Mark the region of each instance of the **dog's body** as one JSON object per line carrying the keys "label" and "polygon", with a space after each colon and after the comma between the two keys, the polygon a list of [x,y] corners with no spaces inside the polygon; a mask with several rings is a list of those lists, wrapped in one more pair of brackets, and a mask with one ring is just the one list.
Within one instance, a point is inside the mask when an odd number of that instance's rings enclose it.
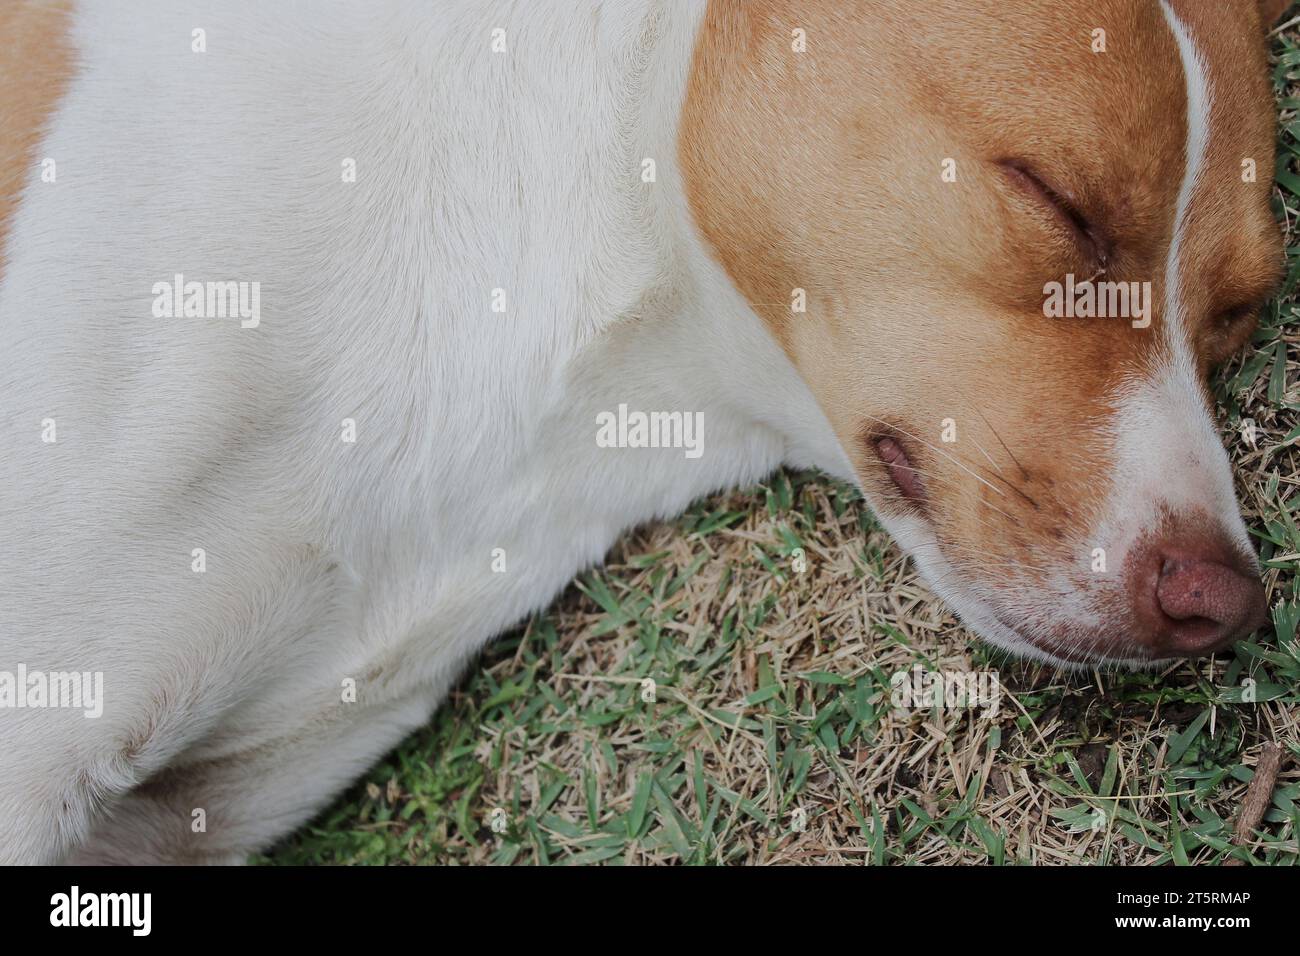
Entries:
{"label": "dog's body", "polygon": [[[127,799],[106,839],[133,857],[235,856],[290,827],[426,718],[468,659],[496,634],[546,603],[632,524],[677,513],[703,493],[762,477],[787,458],[851,473],[798,376],[701,250],[688,225],[673,143],[696,27],[693,17],[656,16],[644,5],[519,4],[499,20],[484,3],[430,18],[422,1],[395,8],[390,22],[365,4],[343,5],[305,34],[258,0],[215,4],[199,18],[171,2],[129,19],[93,4],[74,24],[82,64],[40,150],[58,162],[57,183],[32,186],[16,219],[0,303],[6,321],[5,410],[4,658],[39,668],[106,672],[104,717],[48,711],[5,712],[0,843],[12,858],[55,858],[86,824],[59,811],[112,801],[174,763],[201,765],[175,788],[155,782]],[[262,320],[155,318],[140,294],[178,271],[197,280],[260,280]],[[706,455],[598,448],[596,414],[618,408],[703,412]],[[152,109],[124,114],[138,62],[157,64]],[[191,809],[207,808],[207,838],[191,834]],[[248,66],[275,62],[275,77],[248,81]],[[190,52],[193,27],[207,29],[207,55]],[[656,184],[641,181],[644,157],[657,158]],[[40,422],[53,418],[58,442],[41,444]],[[343,159],[356,158],[356,183],[341,182]],[[494,27],[505,26],[505,54],[491,52]],[[328,114],[304,118],[309,102],[328,103]],[[193,572],[192,549],[204,549],[206,571]],[[356,703],[343,703],[348,679],[357,682]]]}
{"label": "dog's body", "polygon": [[[162,0],[132,6],[88,2],[66,13],[42,4],[14,14],[33,49],[65,51],[44,69],[65,79],[56,97],[25,114],[28,174],[0,214],[0,488],[0,669],[104,672],[103,717],[41,708],[0,710],[0,861],[237,860],[297,825],[432,712],[467,662],[491,637],[542,606],[634,524],[675,514],[703,493],[756,480],[784,462],[865,483],[854,429],[800,363],[810,345],[773,327],[708,207],[709,91],[723,85],[701,51],[729,42],[726,3],[457,3],[326,4],[306,23],[300,7],[239,0],[195,7]],[[702,414],[704,452],[600,447],[598,418],[619,408]],[[259,282],[259,317],[158,317],[155,286],[179,273],[196,282]],[[945,590],[947,572],[919,518],[880,501],[883,519]],[[1204,510],[1222,512],[1227,466],[1197,397],[1188,413],[1215,473]],[[802,4],[804,20],[771,21],[785,47],[816,4]],[[1163,200],[1165,247],[1187,206]],[[786,311],[797,282],[774,283]],[[1175,35],[1166,33],[1162,55],[1178,59]],[[1222,518],[1239,543],[1240,519]],[[1198,126],[1188,114],[1189,157]]]}

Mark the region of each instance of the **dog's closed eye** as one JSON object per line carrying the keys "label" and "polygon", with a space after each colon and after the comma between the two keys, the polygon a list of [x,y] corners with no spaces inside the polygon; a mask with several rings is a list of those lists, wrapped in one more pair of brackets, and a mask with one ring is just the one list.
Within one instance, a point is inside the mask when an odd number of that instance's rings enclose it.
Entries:
{"label": "dog's closed eye", "polygon": [[1083,214],[1075,203],[1026,164],[1016,160],[1002,160],[998,164],[1014,187],[1050,212],[1057,226],[1070,237],[1099,272],[1104,270],[1110,256],[1110,247],[1101,231]]}

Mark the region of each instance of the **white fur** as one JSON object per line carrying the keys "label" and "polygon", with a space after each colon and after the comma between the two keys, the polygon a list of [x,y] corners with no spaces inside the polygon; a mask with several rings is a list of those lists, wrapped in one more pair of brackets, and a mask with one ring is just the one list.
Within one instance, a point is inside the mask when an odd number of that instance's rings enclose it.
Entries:
{"label": "white fur", "polygon": [[1129,383],[1120,403],[1120,413],[1114,426],[1117,448],[1117,474],[1125,477],[1116,483],[1103,536],[1111,543],[1111,553],[1122,558],[1140,535],[1156,521],[1160,510],[1173,514],[1198,512],[1215,517],[1244,555],[1254,554],[1234,494],[1230,463],[1203,396],[1187,327],[1184,290],[1183,251],[1190,210],[1203,178],[1211,137],[1212,90],[1206,64],[1189,32],[1167,2],[1162,0],[1162,10],[1176,41],[1185,75],[1188,136],[1185,151],[1185,167],[1177,202],[1172,242],[1167,255],[1164,283],[1165,302],[1163,328],[1167,357],[1163,365],[1146,378]]}
{"label": "white fur", "polygon": [[[105,672],[105,715],[96,722],[62,711],[0,711],[0,859],[55,860],[93,831],[84,859],[234,859],[297,825],[430,714],[466,661],[496,634],[547,603],[631,525],[678,513],[700,494],[762,477],[785,459],[849,475],[849,467],[815,403],[791,366],[698,243],[689,224],[675,157],[676,126],[702,3],[648,0],[632,3],[342,3],[307,21],[297,7],[246,0],[200,5],[152,0],[125,17],[110,4],[85,4],[75,22],[80,69],[41,150],[59,163],[56,185],[32,179],[14,226],[0,297],[0,442],[0,661]],[[262,324],[245,330],[236,319],[154,319],[151,286],[179,272],[196,281],[260,281]],[[704,456],[691,461],[675,450],[597,448],[597,412],[630,408],[704,413]],[[191,810],[207,808],[207,834],[190,833]],[[207,53],[190,52],[193,28],[206,29]],[[45,418],[56,420],[58,444],[39,441]],[[344,158],[356,158],[357,182],[340,182]],[[508,314],[491,311],[493,289],[506,290]],[[346,678],[358,682],[358,703],[340,702]],[[356,420],[356,444],[340,441],[343,418]],[[191,571],[193,548],[206,549],[207,573]],[[657,182],[641,182],[644,158],[657,161]],[[492,52],[493,29],[505,29],[506,53]],[[504,549],[506,573],[492,571],[495,548]],[[162,771],[167,784],[131,789]]]}

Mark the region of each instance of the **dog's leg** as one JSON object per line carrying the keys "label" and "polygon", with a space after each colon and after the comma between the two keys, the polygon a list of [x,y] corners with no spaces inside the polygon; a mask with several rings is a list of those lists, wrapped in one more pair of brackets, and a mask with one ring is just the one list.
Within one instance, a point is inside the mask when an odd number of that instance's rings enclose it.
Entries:
{"label": "dog's leg", "polygon": [[81,842],[92,827],[98,796],[113,790],[115,782],[110,775],[84,769],[70,774],[59,762],[60,752],[53,749],[40,753],[20,753],[14,746],[15,737],[10,733],[0,754],[0,778],[6,782],[0,788],[0,865],[49,865],[59,862],[70,849]]}
{"label": "dog's leg", "polygon": [[422,693],[388,705],[357,710],[344,707],[335,720],[307,721],[292,737],[280,738],[251,752],[238,752],[221,758],[167,768],[123,798],[103,819],[89,839],[68,861],[79,864],[237,864],[302,824],[402,738],[428,719],[434,704],[433,695]]}
{"label": "dog's leg", "polygon": [[[120,810],[131,820],[154,801],[174,766],[205,760],[220,766],[246,757],[259,767],[244,777],[223,773],[211,797],[218,817],[241,798],[253,799],[267,780],[279,777],[281,764],[301,776],[293,793],[280,793],[257,838],[277,835],[327,797],[336,779],[328,772],[313,775],[295,756],[294,736],[326,740],[363,732],[368,714],[338,703],[341,677],[364,677],[369,650],[358,647],[354,580],[323,548],[279,544],[264,523],[246,531],[229,515],[224,536],[212,530],[212,554],[231,556],[195,575],[189,564],[165,574],[119,564],[114,584],[135,602],[101,603],[70,591],[79,579],[73,572],[52,576],[48,587],[12,588],[22,599],[9,608],[31,609],[14,619],[23,629],[0,630],[0,671],[28,674],[21,707],[0,708],[0,863],[56,863],[99,829],[104,812]],[[103,692],[70,708],[65,700],[36,698],[28,685],[34,672],[50,675],[57,663],[97,677]],[[152,845],[143,828],[134,827],[120,843],[144,856]],[[207,806],[201,785],[185,796],[185,829],[192,810]],[[167,554],[166,542],[144,542],[142,552]],[[97,541],[91,552],[106,553],[111,545]],[[167,842],[154,855],[166,856]]]}

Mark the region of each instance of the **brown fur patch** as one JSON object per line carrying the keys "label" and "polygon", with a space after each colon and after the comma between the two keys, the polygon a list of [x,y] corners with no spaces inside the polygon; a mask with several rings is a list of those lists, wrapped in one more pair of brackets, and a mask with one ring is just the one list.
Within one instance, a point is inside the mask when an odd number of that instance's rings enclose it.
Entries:
{"label": "brown fur patch", "polygon": [[49,117],[63,96],[73,71],[73,57],[68,35],[71,0],[6,0],[0,7],[0,276],[3,276],[6,243],[10,225],[24,186],[31,176],[33,165],[38,162],[37,149]]}
{"label": "brown fur patch", "polygon": [[1260,15],[1265,27],[1271,27],[1293,4],[1295,0],[1257,0]]}

